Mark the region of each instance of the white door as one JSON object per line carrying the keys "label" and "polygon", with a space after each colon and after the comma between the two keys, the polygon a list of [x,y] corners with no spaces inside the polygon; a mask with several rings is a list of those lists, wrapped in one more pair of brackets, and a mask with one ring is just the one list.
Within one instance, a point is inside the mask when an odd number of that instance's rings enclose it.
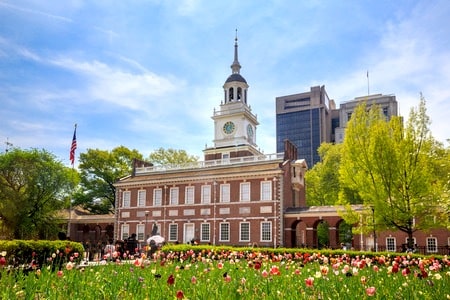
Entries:
{"label": "white door", "polygon": [[186,223],[188,224],[184,224],[184,233],[183,242],[186,243],[190,243],[193,238],[194,240],[194,224],[192,223]]}

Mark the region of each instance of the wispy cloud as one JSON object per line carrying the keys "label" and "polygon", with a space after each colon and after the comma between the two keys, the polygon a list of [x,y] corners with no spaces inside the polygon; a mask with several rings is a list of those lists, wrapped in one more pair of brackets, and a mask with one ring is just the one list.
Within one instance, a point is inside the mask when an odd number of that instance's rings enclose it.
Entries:
{"label": "wispy cloud", "polygon": [[149,72],[141,73],[133,73],[110,67],[104,63],[96,61],[89,62],[83,61],[76,61],[70,58],[61,58],[50,61],[53,64],[76,73],[87,78],[88,89],[93,99],[98,99],[135,110],[141,110],[152,103],[156,105],[157,98],[176,90],[177,86],[169,79]]}
{"label": "wispy cloud", "polygon": [[27,8],[15,5],[10,3],[4,2],[0,2],[0,6],[2,6],[12,10],[25,13],[30,14],[41,16],[59,21],[71,23],[69,22],[73,22],[73,20],[69,18],[62,16],[56,15],[41,11]]}

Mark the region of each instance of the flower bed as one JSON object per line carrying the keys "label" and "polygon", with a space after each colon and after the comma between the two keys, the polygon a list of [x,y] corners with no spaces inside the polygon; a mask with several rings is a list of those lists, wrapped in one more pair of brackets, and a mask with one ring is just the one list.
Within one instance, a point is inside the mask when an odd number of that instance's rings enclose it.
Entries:
{"label": "flower bed", "polygon": [[36,269],[31,275],[20,272],[9,272],[5,266],[1,271],[0,285],[0,299],[448,299],[450,295],[450,261],[445,257],[438,258],[403,255],[375,254],[371,257],[364,255],[351,255],[347,253],[327,251],[326,253],[301,251],[284,252],[278,249],[274,253],[268,249],[254,249],[212,248],[202,249],[198,247],[188,248],[173,248],[165,248],[149,259],[144,256],[134,260],[117,260],[113,262],[101,261],[98,266],[77,265],[70,261],[65,262],[60,270],[54,271],[47,267]]}

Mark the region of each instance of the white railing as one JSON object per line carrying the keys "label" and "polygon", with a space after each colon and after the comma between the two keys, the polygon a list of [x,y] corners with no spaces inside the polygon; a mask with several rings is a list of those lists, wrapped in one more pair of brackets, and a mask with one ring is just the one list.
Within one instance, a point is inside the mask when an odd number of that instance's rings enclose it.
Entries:
{"label": "white railing", "polygon": [[278,160],[283,159],[285,153],[273,153],[275,154],[270,154],[255,156],[251,156],[231,158],[204,161],[200,161],[182,164],[164,165],[160,166],[140,167],[135,169],[135,174],[142,174],[156,172],[168,171],[188,169],[195,169],[211,167],[229,165],[233,165],[252,162],[260,162],[265,161]]}

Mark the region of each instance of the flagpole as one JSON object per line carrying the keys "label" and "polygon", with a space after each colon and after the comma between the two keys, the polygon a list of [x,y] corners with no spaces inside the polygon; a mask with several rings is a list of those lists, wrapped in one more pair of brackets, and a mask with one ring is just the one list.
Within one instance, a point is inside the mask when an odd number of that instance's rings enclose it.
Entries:
{"label": "flagpole", "polygon": [[[70,150],[69,158],[70,158],[72,166],[71,179],[73,183],[74,174],[75,152],[75,151],[77,147],[76,137],[76,133],[77,125],[75,122],[74,127],[74,132]],[[73,190],[70,195],[69,204],[69,215],[68,224],[67,235],[70,239],[71,237],[71,223],[72,203],[72,198]]]}
{"label": "flagpole", "polygon": [[370,95],[369,86],[369,72],[367,69],[367,83],[368,97]]}

